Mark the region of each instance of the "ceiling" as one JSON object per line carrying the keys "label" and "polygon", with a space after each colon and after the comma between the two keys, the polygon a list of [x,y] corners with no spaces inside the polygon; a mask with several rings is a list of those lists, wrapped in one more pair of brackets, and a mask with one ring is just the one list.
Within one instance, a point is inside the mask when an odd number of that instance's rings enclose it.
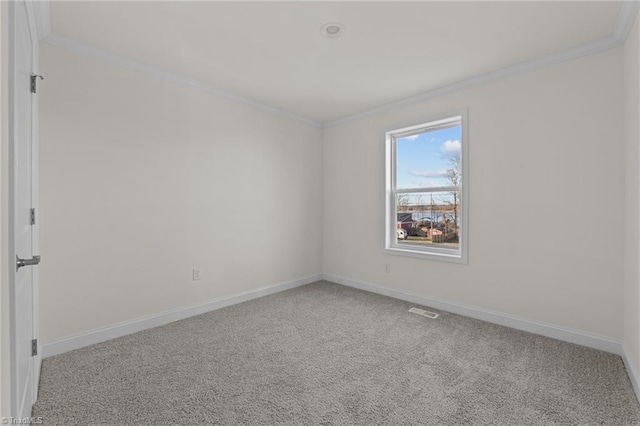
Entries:
{"label": "ceiling", "polygon": [[[621,2],[310,2],[52,2],[50,6],[51,28],[53,34],[183,77],[212,85],[228,93],[283,110],[319,123],[327,123],[414,95],[609,37],[614,33],[621,8]],[[339,22],[346,28],[340,38],[321,38],[320,29],[326,22]]]}

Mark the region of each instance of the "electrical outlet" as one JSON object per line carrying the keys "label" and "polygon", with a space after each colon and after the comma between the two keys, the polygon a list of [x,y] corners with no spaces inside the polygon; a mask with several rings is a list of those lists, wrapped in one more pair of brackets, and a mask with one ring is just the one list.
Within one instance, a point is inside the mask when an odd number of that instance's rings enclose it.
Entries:
{"label": "electrical outlet", "polygon": [[385,270],[384,268],[385,273],[391,273],[391,265],[389,264],[385,264]]}
{"label": "electrical outlet", "polygon": [[201,280],[201,272],[199,269],[195,269],[195,267],[192,271],[192,279],[193,281],[197,281]]}

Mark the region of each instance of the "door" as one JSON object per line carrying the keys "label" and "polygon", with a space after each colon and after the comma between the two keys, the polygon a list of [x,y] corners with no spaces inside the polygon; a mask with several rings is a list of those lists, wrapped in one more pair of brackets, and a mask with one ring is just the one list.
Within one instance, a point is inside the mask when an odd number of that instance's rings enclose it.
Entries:
{"label": "door", "polygon": [[31,86],[31,78],[36,57],[37,41],[32,20],[25,1],[13,3],[12,55],[10,91],[10,101],[12,129],[10,137],[10,168],[9,173],[11,177],[9,196],[13,234],[9,254],[15,262],[16,267],[11,270],[13,276],[11,280],[13,302],[11,312],[12,321],[11,352],[12,388],[12,410],[21,418],[30,416],[32,406],[36,398],[40,358],[35,357],[32,344],[36,337],[36,316],[34,272],[35,265],[25,265],[18,268],[17,256],[34,264],[34,224],[32,211],[34,196],[34,131],[34,101]]}

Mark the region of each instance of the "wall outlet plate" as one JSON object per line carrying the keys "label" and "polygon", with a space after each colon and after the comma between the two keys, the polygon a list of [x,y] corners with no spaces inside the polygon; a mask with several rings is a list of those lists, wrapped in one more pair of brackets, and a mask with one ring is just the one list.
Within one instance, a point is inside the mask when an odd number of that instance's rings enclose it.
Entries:
{"label": "wall outlet plate", "polygon": [[194,268],[192,271],[192,280],[194,281],[198,281],[202,278],[200,269],[198,269]]}

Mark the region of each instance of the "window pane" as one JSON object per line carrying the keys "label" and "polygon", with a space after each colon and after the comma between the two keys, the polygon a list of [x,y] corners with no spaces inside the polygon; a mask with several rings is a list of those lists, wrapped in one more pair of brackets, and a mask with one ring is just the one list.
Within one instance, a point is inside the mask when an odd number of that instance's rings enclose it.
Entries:
{"label": "window pane", "polygon": [[455,250],[459,249],[459,237],[461,230],[460,200],[459,191],[454,192],[441,192],[397,194],[396,199],[397,216],[396,229],[396,242],[401,245],[414,245],[436,247]]}
{"label": "window pane", "polygon": [[396,189],[456,186],[460,184],[461,178],[461,126],[458,124],[453,126],[396,138]]}

